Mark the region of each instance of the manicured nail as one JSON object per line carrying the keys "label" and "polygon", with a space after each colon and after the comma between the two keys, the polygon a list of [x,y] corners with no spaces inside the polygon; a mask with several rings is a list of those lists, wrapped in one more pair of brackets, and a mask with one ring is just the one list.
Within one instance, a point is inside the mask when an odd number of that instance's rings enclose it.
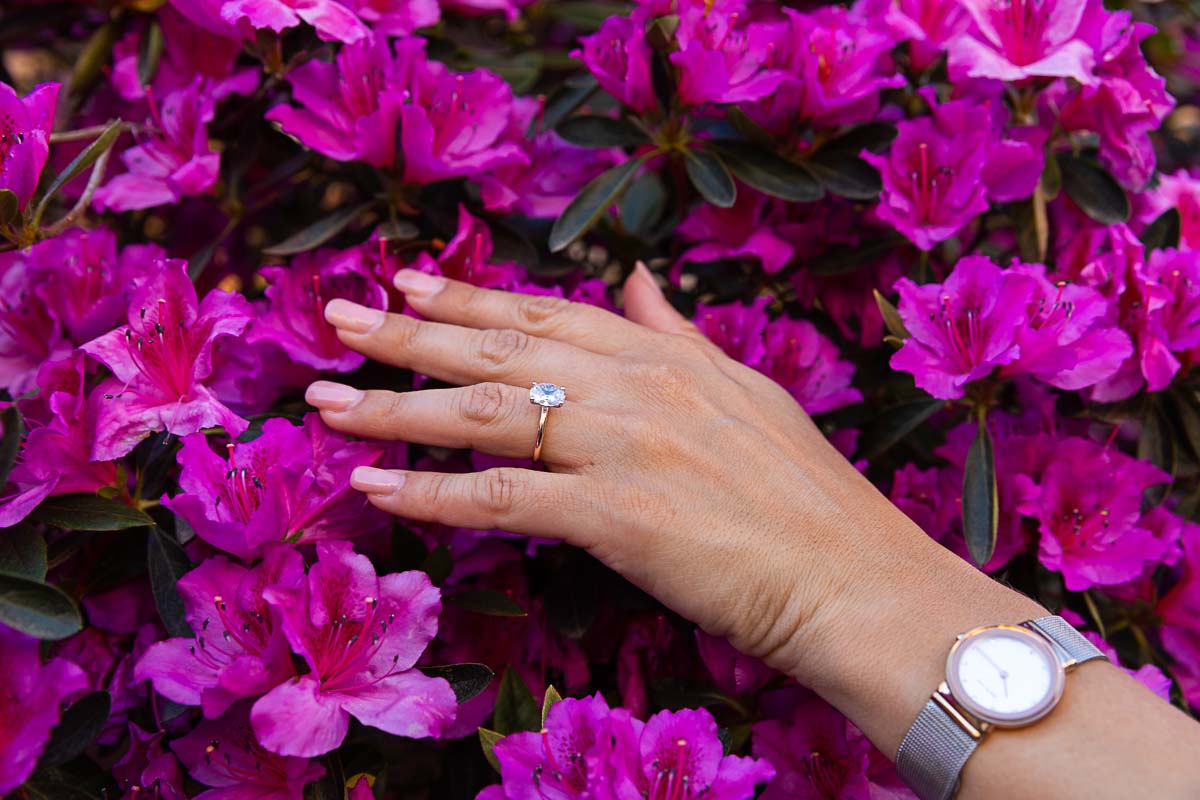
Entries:
{"label": "manicured nail", "polygon": [[366,334],[381,326],[386,317],[385,312],[358,304],[341,298],[336,298],[328,302],[325,308],[325,317],[328,322],[336,327],[355,333]]}
{"label": "manicured nail", "polygon": [[635,263],[635,271],[646,281],[662,294],[662,291],[654,277],[644,262],[640,260]]}
{"label": "manicured nail", "polygon": [[305,396],[307,402],[321,410],[337,412],[345,411],[360,401],[363,396],[363,392],[353,387],[338,383],[327,381],[318,381],[313,383],[307,388]]}
{"label": "manicured nail", "polygon": [[402,473],[365,466],[358,466],[351,473],[351,485],[357,490],[371,494],[390,494],[403,486],[406,476]]}
{"label": "manicured nail", "polygon": [[412,269],[402,269],[396,273],[393,279],[393,283],[396,288],[407,295],[421,297],[430,296],[440,291],[446,284],[445,278],[416,270]]}

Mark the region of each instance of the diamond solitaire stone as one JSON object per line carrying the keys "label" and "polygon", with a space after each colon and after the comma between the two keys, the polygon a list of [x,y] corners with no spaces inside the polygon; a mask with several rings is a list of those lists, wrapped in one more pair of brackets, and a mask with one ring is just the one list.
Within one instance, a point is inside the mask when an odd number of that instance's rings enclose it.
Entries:
{"label": "diamond solitaire stone", "polygon": [[540,383],[534,382],[530,390],[530,402],[546,407],[557,407],[562,405],[565,401],[565,389],[552,383]]}

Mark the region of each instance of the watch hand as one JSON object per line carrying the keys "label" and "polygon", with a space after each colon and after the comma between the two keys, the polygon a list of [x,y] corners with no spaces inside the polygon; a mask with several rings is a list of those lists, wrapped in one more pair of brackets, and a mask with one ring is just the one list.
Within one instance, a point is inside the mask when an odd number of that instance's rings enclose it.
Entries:
{"label": "watch hand", "polygon": [[982,648],[979,648],[980,655],[997,670],[1002,680],[1006,680],[1008,673],[993,661]]}

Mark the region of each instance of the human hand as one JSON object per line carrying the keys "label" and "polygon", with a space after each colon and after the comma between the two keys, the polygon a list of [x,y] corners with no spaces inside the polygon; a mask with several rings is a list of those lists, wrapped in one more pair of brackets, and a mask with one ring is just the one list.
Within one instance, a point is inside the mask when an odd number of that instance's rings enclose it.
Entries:
{"label": "human hand", "polygon": [[566,404],[550,411],[542,455],[549,472],[507,467],[457,475],[359,467],[351,481],[379,508],[407,518],[464,527],[493,528],[562,539],[584,549],[677,612],[776,668],[816,683],[839,636],[833,629],[866,621],[858,613],[911,577],[898,577],[895,565],[943,552],[879,493],[829,444],[789,393],[765,376],[728,358],[668,304],[644,266],[625,285],[626,318],[559,298],[490,291],[405,269],[395,283],[426,321],[332,300],[325,312],[344,344],[378,361],[415,370],[464,387],[395,393],[316,382],[306,395],[330,427],[351,434],[528,458],[532,450],[540,408],[528,401],[531,381],[546,381],[567,387]]}

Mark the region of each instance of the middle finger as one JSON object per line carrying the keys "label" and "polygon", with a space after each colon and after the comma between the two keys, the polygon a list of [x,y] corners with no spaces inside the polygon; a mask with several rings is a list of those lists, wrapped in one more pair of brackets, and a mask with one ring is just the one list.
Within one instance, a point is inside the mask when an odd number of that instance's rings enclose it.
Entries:
{"label": "middle finger", "polygon": [[518,386],[529,386],[532,381],[551,382],[566,386],[578,397],[593,396],[592,390],[604,384],[609,365],[607,358],[564,343],[535,337],[517,330],[475,330],[447,324],[419,320],[403,315],[387,313],[339,298],[330,301],[325,307],[325,318],[336,328],[339,339],[350,348],[382,363],[411,369],[451,383],[470,384],[486,381],[496,381]]}

